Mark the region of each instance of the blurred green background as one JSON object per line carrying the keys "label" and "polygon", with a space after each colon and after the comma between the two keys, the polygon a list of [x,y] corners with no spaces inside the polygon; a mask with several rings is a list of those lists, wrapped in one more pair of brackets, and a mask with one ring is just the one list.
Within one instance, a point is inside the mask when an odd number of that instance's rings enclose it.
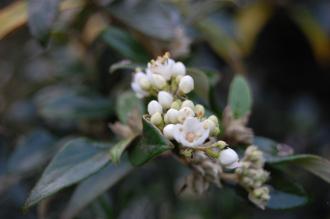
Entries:
{"label": "blurred green background", "polygon": [[[330,2],[325,0],[313,1],[274,0],[265,1],[241,0],[235,1],[199,0],[50,0],[41,2],[37,0],[21,1],[1,0],[0,5],[0,218],[60,218],[74,188],[70,187],[27,212],[21,210],[29,192],[49,160],[60,147],[60,142],[72,136],[82,135],[97,139],[108,140],[114,138],[107,123],[117,121],[117,116],[114,111],[117,96],[129,87],[132,71],[120,70],[110,74],[109,67],[122,60],[130,60],[134,63],[144,64],[151,59],[169,50],[173,58],[183,61],[188,67],[196,67],[217,73],[220,78],[213,92],[213,107],[222,110],[225,105],[229,82],[236,73],[244,74],[248,79],[253,90],[254,106],[249,125],[257,135],[266,136],[289,145],[298,153],[314,153],[330,159],[330,36]],[[305,173],[292,169],[289,174],[303,184],[311,197],[309,203],[303,207],[282,211],[269,210],[261,211],[238,196],[229,188],[220,189],[212,188],[203,197],[176,197],[175,186],[181,175],[187,171],[172,158],[162,157],[138,169],[98,198],[80,213],[76,218],[172,218],[185,219],[214,218],[330,218],[330,189],[326,183]]]}

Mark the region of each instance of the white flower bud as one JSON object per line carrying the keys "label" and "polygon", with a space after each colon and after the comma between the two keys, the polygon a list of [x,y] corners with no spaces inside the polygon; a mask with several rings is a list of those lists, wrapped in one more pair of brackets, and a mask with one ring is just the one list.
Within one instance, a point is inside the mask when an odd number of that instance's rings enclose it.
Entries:
{"label": "white flower bud", "polygon": [[152,80],[151,81],[153,86],[158,89],[160,90],[164,88],[166,86],[166,82],[165,78],[160,75],[156,74],[152,74],[151,76]]}
{"label": "white flower bud", "polygon": [[182,75],[183,77],[186,73],[186,69],[185,65],[181,62],[177,62],[173,65],[172,70],[172,75],[175,76]]}
{"label": "white flower bud", "polygon": [[151,116],[152,115],[158,112],[161,113],[162,113],[162,106],[155,100],[151,100],[153,101],[149,102],[148,107],[148,112]]}
{"label": "white flower bud", "polygon": [[169,124],[165,126],[163,130],[163,133],[165,137],[171,140],[171,138],[172,140],[174,135],[175,129],[176,126],[173,124]]}
{"label": "white flower bud", "polygon": [[195,114],[194,113],[192,109],[188,107],[184,107],[180,109],[179,112],[178,121],[181,123],[183,123],[185,120],[186,119],[189,117],[194,117]]}
{"label": "white flower bud", "polygon": [[178,99],[172,103],[170,108],[172,108],[178,110],[180,109],[182,104],[181,100]]}
{"label": "white flower bud", "polygon": [[239,159],[238,155],[237,154],[233,149],[229,148],[225,149],[220,152],[219,160],[222,165],[229,169],[233,169],[238,167],[239,165],[238,161]]}
{"label": "white flower bud", "polygon": [[205,129],[209,129],[211,133],[213,131],[216,126],[216,125],[212,120],[208,119],[207,119],[203,121],[203,125]]}
{"label": "white flower bud", "polygon": [[162,124],[163,123],[163,119],[161,113],[157,112],[152,115],[150,120],[152,124],[153,124],[157,126]]}
{"label": "white flower bud", "polygon": [[158,101],[162,106],[165,109],[170,108],[173,101],[173,95],[168,92],[164,91],[160,91],[158,94]]}
{"label": "white flower bud", "polygon": [[177,123],[179,114],[179,111],[175,109],[172,109],[172,108],[168,110],[165,116],[165,122],[168,123]]}
{"label": "white flower bud", "polygon": [[197,104],[194,108],[194,113],[195,111],[196,116],[200,118],[204,116],[205,112],[205,110],[204,106],[200,105],[202,104]]}
{"label": "white flower bud", "polygon": [[194,89],[194,81],[192,77],[188,75],[187,75],[183,77],[182,77],[179,84],[179,90],[183,92],[185,94],[189,93],[190,92]]}
{"label": "white flower bud", "polygon": [[149,89],[151,85],[150,82],[146,76],[144,77],[139,79],[139,83],[138,81],[139,84],[142,89],[147,90]]}
{"label": "white flower bud", "polygon": [[218,119],[215,115],[212,115],[207,118],[211,120],[217,125],[219,124]]}
{"label": "white flower bud", "polygon": [[187,100],[183,101],[183,102],[181,106],[183,108],[184,107],[188,107],[192,109],[193,111],[194,107],[194,103],[190,100]]}

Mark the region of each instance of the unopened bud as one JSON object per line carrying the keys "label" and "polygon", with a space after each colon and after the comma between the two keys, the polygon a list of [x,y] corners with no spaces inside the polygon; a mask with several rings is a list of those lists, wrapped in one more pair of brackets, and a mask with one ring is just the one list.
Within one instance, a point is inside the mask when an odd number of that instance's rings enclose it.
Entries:
{"label": "unopened bud", "polygon": [[239,163],[238,162],[239,159],[237,154],[233,149],[229,148],[225,149],[220,152],[219,160],[222,165],[229,169],[233,169],[237,167],[238,167]]}
{"label": "unopened bud", "polygon": [[166,116],[166,121],[164,122],[171,123],[176,123],[178,122],[179,112],[178,110],[174,109],[172,109],[172,108],[168,110],[165,116]]}
{"label": "unopened bud", "polygon": [[181,62],[177,62],[173,65],[172,70],[172,75],[176,76],[180,75],[184,76],[186,73],[186,69],[185,65]]}
{"label": "unopened bud", "polygon": [[180,81],[179,86],[179,90],[185,94],[189,93],[190,92],[194,89],[194,81],[192,77],[188,75],[184,76],[183,76]]}
{"label": "unopened bud", "polygon": [[152,74],[151,76],[152,78],[152,85],[156,88],[160,90],[164,88],[166,86],[166,82],[165,78],[160,75],[156,74]]}
{"label": "unopened bud", "polygon": [[163,122],[163,121],[161,113],[157,112],[152,115],[150,120],[152,124],[153,124],[157,126],[161,125]]}
{"label": "unopened bud", "polygon": [[161,105],[155,100],[151,100],[153,101],[149,102],[147,109],[148,107],[148,112],[151,116],[152,115],[158,112],[161,113],[162,113],[162,109],[163,110]]}
{"label": "unopened bud", "polygon": [[178,110],[180,109],[182,104],[181,100],[178,99],[176,100],[171,104],[171,108]]}
{"label": "unopened bud", "polygon": [[184,107],[188,107],[192,109],[193,111],[194,109],[194,103],[190,100],[186,100],[182,102],[182,107],[181,105],[182,109]]}
{"label": "unopened bud", "polygon": [[162,106],[165,109],[170,108],[171,105],[173,101],[173,95],[168,92],[164,91],[160,91],[158,94],[158,101]]}
{"label": "unopened bud", "polygon": [[205,109],[204,106],[200,105],[202,104],[197,104],[194,109],[194,111],[197,117],[201,118],[203,117],[205,113]]}
{"label": "unopened bud", "polygon": [[175,131],[175,125],[173,124],[169,124],[165,126],[163,130],[163,133],[165,137],[171,140],[172,138],[173,140],[173,136]]}

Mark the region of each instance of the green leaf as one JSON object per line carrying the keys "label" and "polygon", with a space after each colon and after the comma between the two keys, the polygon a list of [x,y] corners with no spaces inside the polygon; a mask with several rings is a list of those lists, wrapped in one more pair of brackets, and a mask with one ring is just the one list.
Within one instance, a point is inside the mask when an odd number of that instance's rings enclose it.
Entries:
{"label": "green leaf", "polygon": [[47,43],[49,37],[49,33],[51,29],[57,15],[58,13],[60,0],[49,0],[45,1],[33,0],[29,0],[28,3],[28,23],[31,34],[35,37],[44,45]]}
{"label": "green leaf", "polygon": [[133,5],[126,4],[129,2],[123,1],[119,2],[109,7],[110,14],[130,27],[148,36],[162,40],[169,41],[173,39],[175,34],[175,27],[178,25],[177,20],[173,16],[173,12],[170,7],[168,7],[164,4],[157,0],[152,1],[146,0],[138,0]]}
{"label": "green leaf", "polygon": [[233,80],[231,83],[229,93],[228,102],[229,106],[230,106],[235,118],[240,118],[246,115],[250,112],[251,112],[252,102],[252,97],[250,88],[247,82],[243,76],[237,75]]}
{"label": "green leaf", "polygon": [[272,170],[270,186],[271,185],[270,193],[270,197],[271,197],[267,205],[267,208],[272,209],[287,209],[301,206],[306,204],[309,200],[307,195],[303,188],[295,183],[289,180],[288,181],[288,176],[285,175],[281,172],[274,169],[275,170]]}
{"label": "green leaf", "polygon": [[101,35],[102,39],[112,48],[122,55],[123,57],[128,58],[134,61],[141,62],[143,63],[148,61],[149,60],[149,56],[145,51],[143,47],[132,37],[132,35],[125,31],[116,27],[108,27]]}
{"label": "green leaf", "polygon": [[122,161],[120,164],[116,165],[109,163],[103,168],[95,174],[89,177],[81,183],[78,186],[75,190],[70,200],[70,201],[63,214],[62,219],[69,219],[73,218],[82,210],[86,207],[94,200],[99,196],[103,194],[131,171],[134,168],[126,161]]}
{"label": "green leaf", "polygon": [[54,86],[52,87],[48,87],[38,92],[38,93],[35,99],[38,111],[44,119],[57,120],[72,120],[89,119],[104,118],[110,115],[113,110],[110,100],[95,94],[89,90],[81,87],[77,88],[72,87],[72,88],[60,86]]}
{"label": "green leaf", "polygon": [[277,148],[278,143],[275,142],[266,138],[260,137],[256,137],[254,142],[264,153],[267,163],[279,165],[296,165],[321,178],[326,182],[330,183],[330,161],[318,156],[309,154],[304,154],[285,156],[277,156],[278,151]]}
{"label": "green leaf", "polygon": [[76,183],[97,171],[105,165],[110,159],[108,152],[109,144],[94,142],[85,138],[77,138],[67,142],[52,160],[43,173],[40,179],[31,192],[25,204],[25,208],[28,208],[36,204],[43,199],[50,196],[60,190],[71,185]]}
{"label": "green leaf", "polygon": [[121,122],[126,124],[130,114],[135,111],[136,111],[141,115],[142,115],[144,111],[144,107],[142,101],[138,98],[136,96],[133,92],[129,91],[128,91],[119,95],[117,99],[116,106],[116,112]]}
{"label": "green leaf", "polygon": [[117,163],[119,162],[123,152],[130,144],[135,138],[135,136],[124,140],[119,141],[117,144],[116,144],[110,149],[110,153],[111,159],[113,163]]}
{"label": "green leaf", "polygon": [[158,156],[164,152],[172,149],[174,147],[173,146],[170,141],[163,136],[159,129],[152,124],[144,117],[143,120],[143,133],[137,144],[130,146],[131,150],[129,150],[129,159],[133,165],[139,166],[154,158]]}
{"label": "green leaf", "polygon": [[41,129],[37,129],[27,135],[20,138],[15,150],[9,158],[8,163],[8,172],[12,174],[12,173],[17,174],[25,174],[30,172],[36,169],[41,167],[50,157],[54,151],[55,148],[54,145],[56,138],[46,131]]}

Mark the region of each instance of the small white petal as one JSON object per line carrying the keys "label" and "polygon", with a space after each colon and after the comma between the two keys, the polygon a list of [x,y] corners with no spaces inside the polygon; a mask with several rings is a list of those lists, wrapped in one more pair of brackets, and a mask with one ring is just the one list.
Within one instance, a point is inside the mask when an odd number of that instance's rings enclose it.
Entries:
{"label": "small white petal", "polygon": [[163,133],[166,138],[170,139],[170,140],[174,138],[174,134],[176,130],[176,128],[174,124],[169,124],[165,126],[163,130]]}
{"label": "small white petal", "polygon": [[180,81],[179,86],[180,91],[181,91],[186,94],[190,92],[194,89],[194,81],[192,77],[188,75],[187,75],[183,77],[182,77]]}
{"label": "small white petal", "polygon": [[148,112],[151,116],[152,115],[158,112],[161,113],[162,113],[162,106],[155,100],[151,100],[153,101],[149,102],[148,107]]}
{"label": "small white petal", "polygon": [[165,91],[160,91],[158,94],[158,101],[162,106],[165,109],[170,108],[173,101],[173,97],[172,94],[169,93]]}

